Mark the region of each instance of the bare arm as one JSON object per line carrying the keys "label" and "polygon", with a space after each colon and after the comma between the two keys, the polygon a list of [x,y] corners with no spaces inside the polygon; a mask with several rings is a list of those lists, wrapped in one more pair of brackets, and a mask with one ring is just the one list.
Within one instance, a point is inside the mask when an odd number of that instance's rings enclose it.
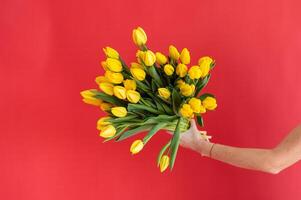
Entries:
{"label": "bare arm", "polygon": [[220,144],[216,144],[203,140],[200,135],[200,131],[198,131],[194,121],[192,121],[192,125],[190,129],[186,132],[188,134],[183,134],[181,138],[181,145],[196,151],[200,153],[204,156],[209,156],[214,159],[239,167],[248,169],[261,171],[275,174],[288,167],[292,165],[301,159],[301,125],[292,130],[284,140],[278,145],[272,149],[243,148],[234,147]]}

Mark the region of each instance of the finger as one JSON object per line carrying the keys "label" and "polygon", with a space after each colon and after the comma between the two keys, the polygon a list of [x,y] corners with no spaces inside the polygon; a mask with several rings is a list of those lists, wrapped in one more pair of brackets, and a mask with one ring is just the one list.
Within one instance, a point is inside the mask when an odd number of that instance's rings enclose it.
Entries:
{"label": "finger", "polygon": [[197,127],[196,123],[194,119],[192,119],[190,120],[191,128],[195,128],[193,129],[197,128]]}

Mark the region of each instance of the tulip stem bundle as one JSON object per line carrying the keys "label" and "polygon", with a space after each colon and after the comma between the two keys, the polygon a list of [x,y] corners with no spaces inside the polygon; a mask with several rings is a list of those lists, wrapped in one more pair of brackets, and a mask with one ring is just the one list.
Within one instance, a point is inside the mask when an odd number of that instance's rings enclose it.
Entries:
{"label": "tulip stem bundle", "polygon": [[[216,109],[217,103],[214,95],[207,93],[200,94],[202,90],[207,84],[211,75],[210,73],[215,64],[214,60],[207,56],[201,57],[196,65],[188,66],[190,63],[190,52],[185,48],[180,52],[172,45],[169,46],[169,54],[167,56],[159,52],[154,53],[146,47],[147,36],[142,28],[139,27],[133,30],[132,38],[134,42],[139,49],[136,54],[137,61],[130,64],[130,67],[124,62],[117,51],[111,47],[107,47],[103,49],[107,58],[101,64],[105,71],[104,75],[97,76],[95,80],[101,90],[93,89],[82,91],[81,94],[85,103],[97,106],[102,110],[106,112],[107,116],[100,118],[97,123],[97,128],[100,132],[100,136],[107,141],[111,140],[120,141],[130,138],[142,132],[147,132],[143,138],[135,140],[130,147],[130,153],[135,154],[141,151],[144,147],[159,130],[166,130],[174,133],[171,139],[161,150],[158,155],[157,164],[162,172],[166,170],[168,166],[172,169],[174,165],[179,145],[180,134],[189,129],[190,124],[190,120],[196,116],[198,123],[203,127],[204,125],[202,116],[208,111]],[[202,135],[204,139],[208,139],[208,136]]]}

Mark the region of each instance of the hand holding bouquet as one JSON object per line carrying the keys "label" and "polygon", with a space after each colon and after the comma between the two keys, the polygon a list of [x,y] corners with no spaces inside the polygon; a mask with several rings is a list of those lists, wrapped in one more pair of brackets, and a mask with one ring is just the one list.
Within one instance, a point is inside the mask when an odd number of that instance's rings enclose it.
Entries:
{"label": "hand holding bouquet", "polygon": [[[93,89],[82,91],[81,94],[85,103],[98,106],[109,115],[101,118],[97,121],[97,128],[100,132],[100,136],[107,141],[112,140],[121,141],[142,132],[149,132],[142,138],[134,141],[130,148],[131,154],[136,154],[141,151],[154,135],[161,129],[171,131],[174,133],[171,139],[161,150],[158,156],[157,162],[161,172],[165,171],[169,165],[171,170],[174,165],[179,145],[180,134],[189,129],[190,123],[190,119],[196,116],[198,123],[203,127],[203,120],[202,115],[209,111],[214,110],[217,106],[216,99],[212,94],[206,93],[200,94],[201,90],[205,87],[210,78],[210,72],[215,64],[214,60],[207,56],[199,58],[198,64],[187,67],[190,63],[190,52],[185,48],[180,52],[172,45],[169,46],[169,55],[167,56],[159,52],[154,53],[146,47],[147,36],[142,28],[133,29],[132,39],[139,49],[136,54],[137,61],[131,63],[130,67],[124,62],[119,54],[115,49],[108,47],[103,49],[107,58],[101,64],[105,71],[104,75],[96,77],[95,80],[101,90]],[[202,133],[204,139],[210,138]]]}

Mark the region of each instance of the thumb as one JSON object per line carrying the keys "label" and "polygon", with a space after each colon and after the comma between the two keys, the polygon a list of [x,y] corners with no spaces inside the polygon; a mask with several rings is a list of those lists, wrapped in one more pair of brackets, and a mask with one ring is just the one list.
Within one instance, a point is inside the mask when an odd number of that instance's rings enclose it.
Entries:
{"label": "thumb", "polygon": [[194,119],[191,119],[190,122],[190,128],[193,129],[197,129],[197,127],[196,123]]}

